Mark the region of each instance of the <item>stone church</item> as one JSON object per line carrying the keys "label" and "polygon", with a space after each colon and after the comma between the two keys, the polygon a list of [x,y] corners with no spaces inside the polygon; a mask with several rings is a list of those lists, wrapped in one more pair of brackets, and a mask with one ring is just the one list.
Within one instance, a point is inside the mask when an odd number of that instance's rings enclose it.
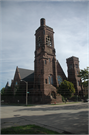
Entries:
{"label": "stone church", "polygon": [[15,96],[16,90],[16,86],[20,85],[21,90],[25,91],[24,92],[24,95],[26,95],[26,82],[28,85],[28,100],[32,103],[44,103],[61,102],[62,100],[61,95],[57,94],[57,90],[56,88],[60,85],[63,80],[68,80],[73,83],[76,91],[75,95],[79,95],[79,94],[81,90],[81,78],[77,76],[80,70],[79,69],[79,60],[78,58],[73,56],[67,59],[66,60],[67,65],[68,69],[68,79],[66,76],[60,64],[56,58],[55,52],[56,53],[54,45],[54,32],[52,28],[46,25],[45,19],[43,18],[41,19],[40,20],[40,27],[36,30],[35,35],[35,55],[34,66],[34,70],[35,71],[26,69],[18,68],[17,66],[15,73],[14,78],[12,81],[11,86],[14,94]]}

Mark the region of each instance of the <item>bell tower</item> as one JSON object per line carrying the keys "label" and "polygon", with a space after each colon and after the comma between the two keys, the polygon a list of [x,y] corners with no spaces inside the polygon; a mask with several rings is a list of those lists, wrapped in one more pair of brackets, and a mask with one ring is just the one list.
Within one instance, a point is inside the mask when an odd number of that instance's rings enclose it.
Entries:
{"label": "bell tower", "polygon": [[76,93],[74,94],[79,95],[82,89],[81,82],[81,78],[79,77],[78,76],[80,70],[79,67],[79,59],[76,57],[73,56],[67,59],[66,60],[67,65],[68,69],[68,80],[73,83],[76,91]]}
{"label": "bell tower", "polygon": [[55,54],[54,42],[53,33],[54,35],[53,29],[47,26],[46,27],[46,22],[44,18],[40,19],[40,27],[36,30],[35,35],[35,57],[34,66],[35,64],[34,69],[35,67],[34,72],[35,70],[34,75],[34,85],[35,95],[37,94],[36,98],[37,97],[38,97],[40,98],[36,100],[40,100],[45,103],[49,100],[50,100],[51,94],[52,93],[54,92],[54,96],[56,93],[56,86],[58,85],[57,76],[57,64]]}

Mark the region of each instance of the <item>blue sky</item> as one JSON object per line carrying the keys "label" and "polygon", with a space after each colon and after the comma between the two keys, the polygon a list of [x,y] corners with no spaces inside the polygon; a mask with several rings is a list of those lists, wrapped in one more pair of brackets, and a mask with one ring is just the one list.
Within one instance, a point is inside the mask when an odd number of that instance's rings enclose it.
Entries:
{"label": "blue sky", "polygon": [[0,21],[1,26],[0,27],[1,31],[0,52],[0,89],[6,85],[6,84],[8,80],[11,85],[11,81],[14,77],[16,67],[34,70],[34,62],[35,40],[35,31],[40,25],[40,19],[45,17],[46,21],[46,25],[52,27],[55,33],[54,34],[54,43],[56,51],[56,57],[59,62],[61,65],[67,77],[67,71],[66,58],[68,58],[72,56],[75,56],[79,58],[80,64],[80,69],[83,69],[89,66],[89,47],[88,49],[89,43],[89,2],[88,0],[82,1],[75,0],[71,2],[66,0],[60,1],[42,1],[16,0],[1,0],[0,3],[0,7],[1,11],[0,16],[1,23]]}

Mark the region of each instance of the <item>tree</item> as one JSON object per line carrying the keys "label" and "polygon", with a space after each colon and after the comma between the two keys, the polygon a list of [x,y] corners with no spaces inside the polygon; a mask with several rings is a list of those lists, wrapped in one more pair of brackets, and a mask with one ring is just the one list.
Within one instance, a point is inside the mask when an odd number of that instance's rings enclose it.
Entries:
{"label": "tree", "polygon": [[4,95],[5,94],[5,90],[4,86],[1,90],[1,95]]}
{"label": "tree", "polygon": [[78,77],[81,77],[82,83],[82,84],[84,88],[88,86],[89,76],[89,67],[88,67],[85,69],[80,71]]}
{"label": "tree", "polygon": [[13,96],[13,93],[11,87],[8,87],[5,93],[6,96],[9,97]]}
{"label": "tree", "polygon": [[13,94],[12,89],[11,91],[11,87],[8,87],[7,89],[3,87],[1,90],[1,96],[12,96]]}
{"label": "tree", "polygon": [[68,81],[64,80],[61,84],[62,85],[59,85],[58,89],[58,93],[62,95],[64,98],[68,98],[72,96],[73,93],[75,93],[75,89],[73,83],[72,83]]}

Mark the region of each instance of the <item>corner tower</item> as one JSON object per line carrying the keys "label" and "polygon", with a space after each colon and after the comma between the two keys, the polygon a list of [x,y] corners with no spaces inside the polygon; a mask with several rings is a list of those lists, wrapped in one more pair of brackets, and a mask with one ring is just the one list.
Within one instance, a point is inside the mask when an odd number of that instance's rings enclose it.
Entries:
{"label": "corner tower", "polygon": [[40,27],[36,30],[35,35],[35,59],[34,63],[35,67],[34,65],[35,70],[34,79],[34,87],[36,98],[37,101],[41,101],[45,103],[49,101],[51,96],[55,97],[56,93],[56,86],[58,85],[57,76],[57,64],[55,54],[54,42],[53,33],[54,35],[53,29],[47,26],[46,27],[46,22],[44,18],[43,17],[40,21]]}
{"label": "corner tower", "polygon": [[81,78],[79,77],[78,76],[80,70],[79,67],[79,59],[76,57],[73,56],[71,57],[67,59],[66,59],[68,70],[68,80],[73,83],[76,91],[76,93],[74,94],[79,95],[80,94],[82,89],[81,82]]}

